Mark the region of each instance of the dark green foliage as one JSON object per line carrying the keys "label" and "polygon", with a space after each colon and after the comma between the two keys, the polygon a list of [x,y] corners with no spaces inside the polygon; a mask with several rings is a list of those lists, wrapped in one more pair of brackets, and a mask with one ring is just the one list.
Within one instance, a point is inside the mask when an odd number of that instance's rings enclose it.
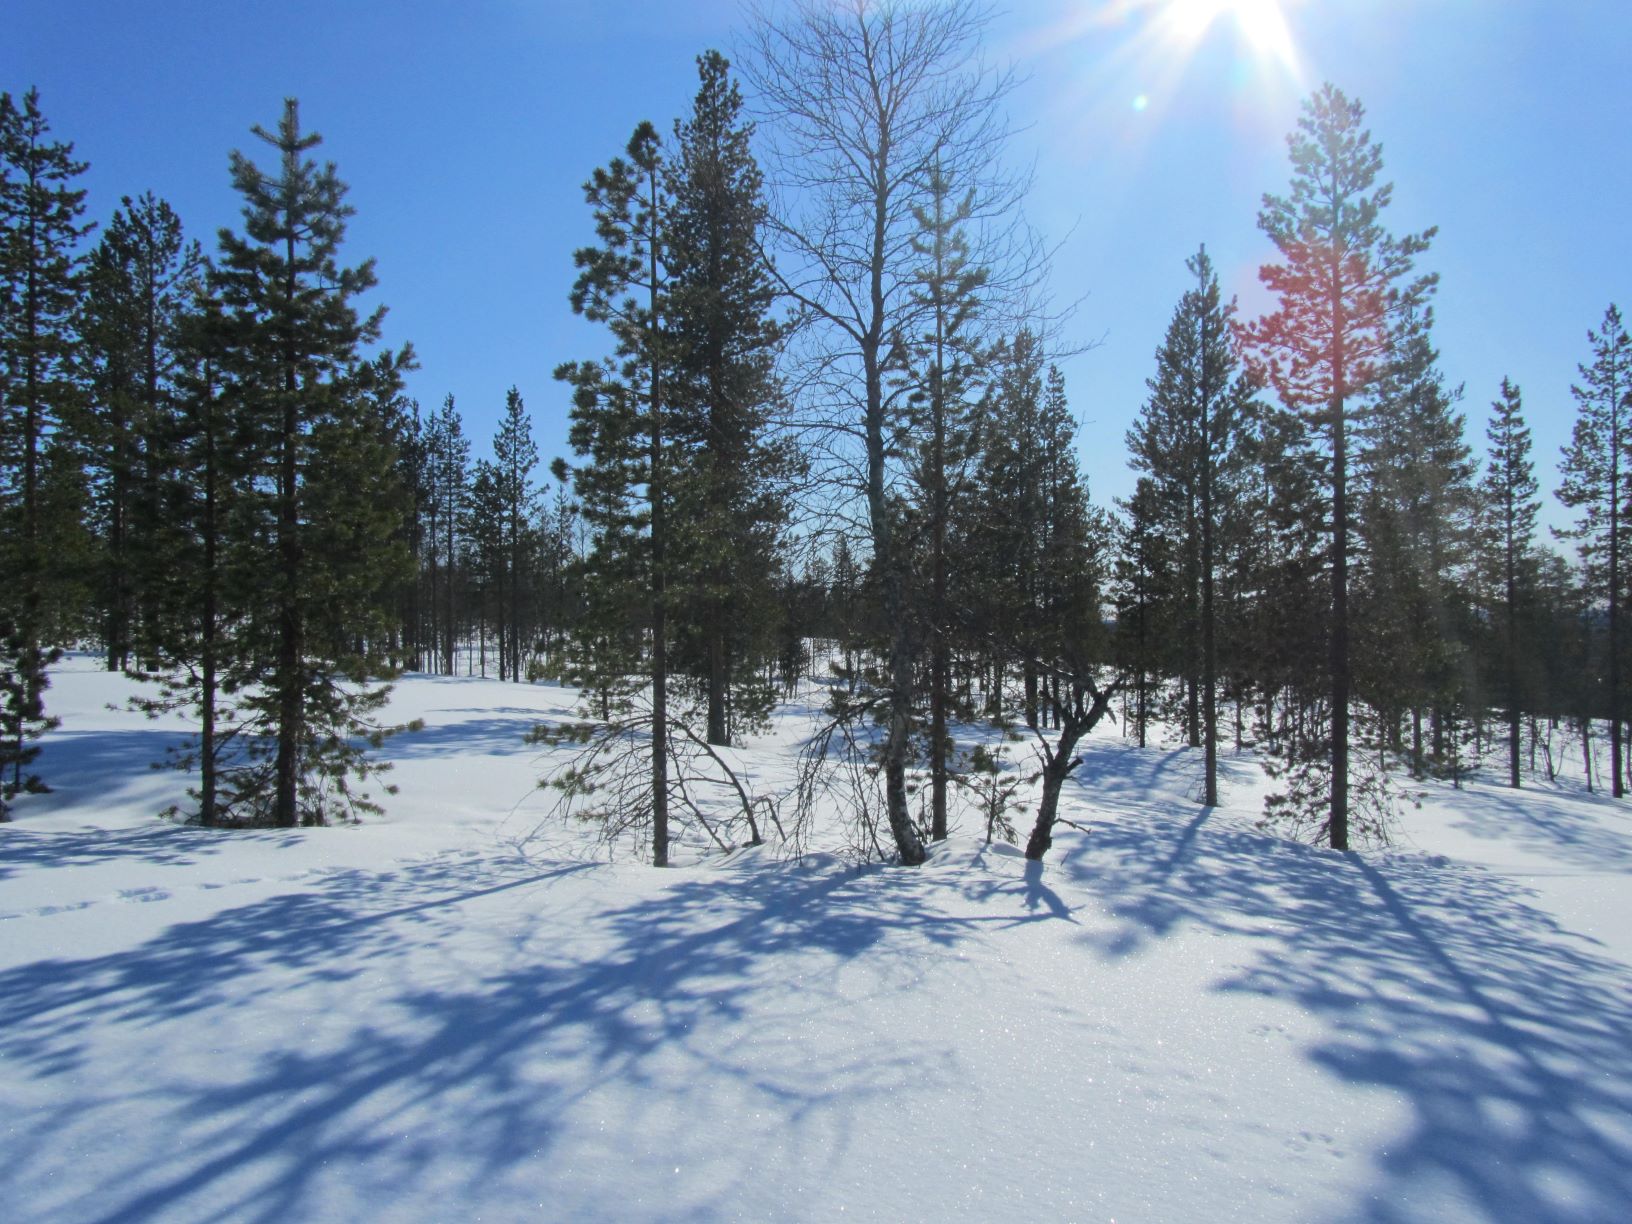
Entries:
{"label": "dark green foliage", "polygon": [[1579,541],[1588,591],[1595,602],[1604,609],[1606,637],[1602,693],[1593,713],[1610,722],[1612,767],[1611,794],[1620,799],[1625,791],[1622,756],[1621,637],[1625,585],[1626,509],[1632,454],[1632,344],[1617,308],[1611,304],[1598,331],[1587,333],[1593,359],[1580,367],[1581,381],[1571,388],[1579,409],[1570,444],[1563,450],[1559,501],[1582,514],[1573,528],[1558,534]]}
{"label": "dark green foliage", "polygon": [[[409,508],[391,424],[376,409],[397,387],[381,387],[381,367],[369,366],[359,353],[378,337],[383,308],[359,317],[353,299],[375,285],[371,261],[350,267],[339,264],[339,249],[350,210],[333,163],[320,165],[306,155],[321,141],[301,130],[297,105],[291,98],[275,131],[253,130],[279,157],[275,173],[268,174],[240,152],[232,156],[233,183],[245,199],[242,233],[223,230],[211,283],[222,304],[222,358],[243,440],[251,490],[242,504],[238,526],[261,554],[265,590],[239,610],[241,639],[257,683],[241,691],[246,717],[260,732],[249,747],[269,769],[256,791],[254,819],[285,827],[370,809],[353,784],[376,770],[365,747],[384,731],[375,719],[388,691],[373,679],[389,672],[389,632],[381,594],[393,587],[407,560],[398,529]],[[388,384],[412,360],[407,352],[391,357],[383,376]]]}
{"label": "dark green foliage", "polygon": [[1498,692],[1506,708],[1508,727],[1509,786],[1520,787],[1520,740],[1524,710],[1538,708],[1532,651],[1521,651],[1520,640],[1539,645],[1545,635],[1520,634],[1520,628],[1536,599],[1536,559],[1533,541],[1539,510],[1538,487],[1530,457],[1531,436],[1522,414],[1522,397],[1519,387],[1504,377],[1487,428],[1489,459],[1481,490],[1480,548],[1493,625],[1499,637],[1496,652],[1501,680]]}
{"label": "dark green foliage", "polygon": [[647,685],[635,683],[631,664],[638,648],[639,612],[644,607],[651,646],[643,668],[650,694],[646,724],[650,737],[650,830],[654,866],[668,865],[668,559],[666,522],[670,509],[671,438],[664,399],[672,348],[664,333],[669,291],[664,220],[670,206],[658,133],[645,122],[632,135],[626,155],[595,171],[585,189],[602,245],[580,249],[574,257],[581,272],[570,295],[574,310],[609,328],[615,354],[602,360],[564,363],[555,374],[575,387],[570,441],[590,462],[575,473],[583,515],[592,530],[592,552],[585,571],[591,588],[586,614],[603,628],[580,659],[578,680],[598,695],[604,716],[612,714],[614,699],[626,710]]}
{"label": "dark green foliage", "polygon": [[998,838],[1011,845],[1017,841],[1017,831],[1009,815],[1017,805],[1016,794],[1025,778],[1006,760],[1008,745],[1000,744],[994,749],[977,742],[968,753],[962,755],[951,775],[955,782],[975,797],[978,811],[984,823],[986,845]]}
{"label": "dark green foliage", "polygon": [[1165,661],[1171,656],[1167,645],[1178,636],[1168,623],[1175,603],[1171,595],[1177,584],[1170,537],[1163,529],[1163,502],[1154,479],[1140,476],[1133,496],[1121,504],[1114,576],[1116,619],[1113,660],[1128,680],[1127,688],[1133,704],[1128,716],[1140,748],[1146,747],[1153,710],[1153,690],[1165,670]]}
{"label": "dark green foliage", "polygon": [[44,714],[45,669],[55,653],[41,644],[73,633],[83,608],[82,580],[89,557],[82,530],[83,453],[65,427],[77,402],[80,388],[74,364],[75,324],[82,288],[81,240],[91,227],[82,223],[84,190],[73,185],[86,166],[73,158],[73,145],[52,140],[35,89],[19,100],[0,92],[0,574],[0,673],[4,678],[6,784],[12,794],[26,785],[20,769],[34,754],[24,743],[47,725]]}
{"label": "dark green foliage", "polygon": [[423,480],[429,560],[430,641],[444,674],[455,674],[455,651],[459,627],[456,615],[461,579],[459,543],[466,522],[467,502],[470,494],[469,441],[463,436],[463,423],[450,393],[423,432],[425,475]]}
{"label": "dark green foliage", "polygon": [[157,544],[170,527],[161,494],[170,443],[182,321],[190,298],[198,291],[204,266],[196,243],[186,242],[179,219],[167,203],[149,193],[135,200],[125,197],[89,258],[85,301],[80,326],[89,393],[77,426],[91,471],[92,508],[98,546],[93,598],[104,613],[100,627],[110,671],[126,667],[141,619],[154,615],[152,587],[166,578],[171,562]]}
{"label": "dark green foliage", "polygon": [[528,570],[534,543],[531,524],[538,497],[531,475],[538,462],[538,451],[532,437],[532,424],[518,389],[512,386],[507,394],[505,413],[494,441],[495,488],[502,547],[502,574],[498,619],[501,679],[521,680],[526,641],[532,629],[530,610],[524,605],[524,593],[531,593]]}
{"label": "dark green foliage", "polygon": [[464,527],[461,533],[464,545],[462,563],[469,582],[470,601],[476,620],[476,635],[480,675],[487,676],[487,648],[489,613],[494,613],[500,639],[500,667],[505,668],[503,633],[504,598],[507,593],[508,551],[506,547],[505,510],[501,472],[497,464],[479,459],[474,466],[465,505]]}
{"label": "dark green foliage", "polygon": [[[1174,631],[1163,635],[1177,647],[1163,662],[1183,682],[1184,721],[1190,746],[1206,748],[1202,802],[1217,805],[1217,708],[1220,564],[1231,533],[1238,531],[1247,455],[1242,442],[1253,410],[1251,383],[1240,373],[1233,332],[1234,302],[1224,304],[1214,270],[1203,246],[1186,264],[1197,286],[1183,295],[1157,354],[1157,372],[1147,383],[1150,395],[1128,440],[1133,466],[1151,477],[1144,501],[1136,498],[1134,544],[1142,557],[1132,566],[1145,642],[1152,613]],[[1163,591],[1147,580],[1155,542],[1142,536],[1146,530],[1158,532],[1172,567]],[[1160,589],[1165,607],[1147,606]],[[1139,695],[1142,725],[1145,697],[1142,683]],[[1140,673],[1148,672],[1148,660],[1141,659]]]}
{"label": "dark green foliage", "polygon": [[1378,185],[1382,152],[1363,127],[1364,109],[1328,83],[1306,102],[1296,130],[1288,139],[1294,177],[1288,197],[1265,195],[1259,223],[1285,262],[1263,266],[1259,277],[1277,299],[1276,309],[1246,330],[1259,381],[1273,387],[1288,408],[1302,412],[1330,441],[1330,629],[1328,637],[1330,796],[1326,825],[1333,848],[1347,849],[1349,728],[1352,685],[1350,650],[1349,573],[1350,525],[1348,431],[1354,406],[1386,372],[1391,354],[1391,322],[1404,307],[1424,300],[1433,287],[1433,277],[1409,279],[1415,257],[1425,251],[1434,231],[1394,239],[1382,228],[1378,218],[1391,199],[1391,185]]}
{"label": "dark green foliage", "polygon": [[[1357,536],[1363,547],[1355,573],[1355,691],[1376,713],[1380,740],[1387,749],[1400,750],[1400,722],[1408,717],[1412,727],[1412,769],[1420,775],[1429,756],[1434,767],[1449,767],[1447,735],[1451,720],[1477,702],[1473,655],[1474,616],[1471,598],[1475,537],[1475,466],[1464,438],[1463,416],[1454,409],[1461,390],[1444,387],[1430,339],[1431,313],[1405,311],[1397,324],[1391,359],[1378,383],[1374,402],[1359,419],[1357,431]],[[1425,750],[1421,731],[1426,716],[1433,738]]]}
{"label": "dark green foliage", "polygon": [[663,255],[668,273],[665,336],[672,355],[666,390],[673,504],[671,563],[675,642],[673,666],[696,679],[704,703],[708,743],[722,745],[765,714],[768,694],[753,676],[753,663],[774,649],[778,537],[788,515],[783,492],[797,468],[796,455],[769,432],[781,395],[773,367],[783,332],[770,315],[776,291],[760,250],[765,215],[760,172],[750,150],[752,126],[743,119],[740,94],[723,57],[710,51],[698,59],[700,85],[690,118],[675,125],[674,153],[664,169],[668,203],[663,226]]}
{"label": "dark green foliage", "polygon": [[37,775],[23,771],[38,756],[39,746],[32,742],[59,724],[57,719],[46,717],[43,696],[49,685],[46,669],[60,657],[58,652],[32,643],[0,612],[0,821],[10,820],[11,801],[20,793],[42,793],[49,790]]}
{"label": "dark green foliage", "polygon": [[[770,694],[751,664],[775,650],[777,543],[785,515],[780,487],[795,468],[790,450],[769,440],[768,427],[780,394],[772,371],[781,331],[768,315],[774,294],[757,242],[764,211],[739,96],[722,57],[710,52],[699,59],[701,85],[691,118],[677,125],[670,155],[649,123],[638,127],[622,156],[596,172],[585,188],[601,245],[578,251],[573,308],[609,330],[614,351],[602,360],[565,363],[556,374],[575,388],[570,440],[584,461],[574,473],[580,514],[591,535],[574,673],[604,717],[649,701],[653,858],[665,864],[670,737],[692,738],[685,698],[696,692],[707,721],[704,743],[721,745],[767,710]],[[671,668],[679,699],[671,707]]]}
{"label": "dark green foliage", "polygon": [[1101,616],[1100,596],[1110,572],[1109,523],[1090,506],[1076,463],[1076,429],[1057,368],[1045,370],[1040,340],[1024,330],[995,352],[992,389],[982,427],[983,442],[974,485],[979,495],[964,498],[954,512],[952,554],[963,559],[966,624],[975,641],[994,658],[1020,671],[1024,685],[1022,713],[1028,728],[1040,729],[1046,712],[1048,676],[1061,670],[1071,674],[1107,659],[1109,645]]}
{"label": "dark green foliage", "polygon": [[927,623],[922,634],[928,645],[928,744],[931,779],[931,839],[947,837],[948,760],[953,750],[948,735],[948,707],[951,702],[950,653],[957,634],[949,553],[953,506],[965,496],[972,482],[979,441],[980,394],[986,355],[979,331],[980,293],[987,279],[985,270],[972,265],[964,228],[974,216],[973,190],[956,200],[939,163],[930,170],[927,202],[915,210],[920,229],[912,245],[921,262],[916,299],[922,308],[921,327],[909,337],[900,354],[914,389],[908,401],[907,430],[918,442],[910,459],[911,493],[906,523],[911,548],[922,560],[915,584],[927,590],[921,601]]}
{"label": "dark green foliage", "polygon": [[146,458],[151,474],[154,521],[141,546],[143,614],[134,626],[133,653],[140,663],[134,674],[157,685],[156,694],[135,699],[132,704],[152,717],[172,710],[185,710],[198,720],[198,738],[171,760],[176,767],[199,770],[193,818],[207,826],[248,821],[264,782],[234,694],[257,678],[246,640],[233,633],[234,611],[250,600],[257,580],[248,477],[254,466],[237,419],[240,402],[230,396],[222,367],[224,322],[219,303],[199,288],[175,335],[175,376],[164,406],[168,411],[148,436]]}

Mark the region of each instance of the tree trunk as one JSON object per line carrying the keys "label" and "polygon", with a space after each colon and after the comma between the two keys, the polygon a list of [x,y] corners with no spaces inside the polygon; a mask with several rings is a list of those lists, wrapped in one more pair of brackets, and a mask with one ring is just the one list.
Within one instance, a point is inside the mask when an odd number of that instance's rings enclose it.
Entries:
{"label": "tree trunk", "polygon": [[1582,743],[1587,793],[1592,793],[1594,789],[1593,778],[1593,767],[1591,741],[1591,720],[1590,715],[1582,718]]}
{"label": "tree trunk", "polygon": [[[1080,762],[1073,755],[1080,739],[1092,730],[1104,716],[1122,683],[1119,679],[1102,692],[1086,681],[1072,680],[1071,707],[1058,709],[1061,725],[1060,737],[1053,746],[1043,742],[1044,767],[1041,773],[1042,790],[1037,819],[1028,838],[1024,856],[1029,860],[1041,862],[1052,844],[1052,831],[1057,822],[1058,802],[1063,783]],[[1084,698],[1088,698],[1091,704],[1084,709]]]}
{"label": "tree trunk", "polygon": [[[1333,612],[1330,646],[1331,696],[1331,782],[1329,824],[1330,846],[1337,850],[1348,850],[1348,755],[1350,685],[1347,598],[1348,537],[1346,469],[1345,405],[1341,394],[1333,399]],[[1343,387],[1342,353],[1337,355],[1334,385]]]}
{"label": "tree trunk", "polygon": [[707,717],[706,740],[710,745],[725,746],[729,744],[726,695],[728,688],[727,654],[723,626],[723,610],[716,607],[708,641],[709,680],[707,698]]}
{"label": "tree trunk", "polygon": [[1203,465],[1200,495],[1201,559],[1202,683],[1202,733],[1205,744],[1203,806],[1214,807],[1218,805],[1217,771],[1217,665],[1214,575],[1214,543],[1211,424],[1208,419],[1202,458]]}
{"label": "tree trunk", "polygon": [[[301,566],[298,506],[298,448],[300,425],[297,398],[298,381],[292,334],[285,339],[283,388],[284,394],[278,497],[277,545],[280,599],[278,659],[275,679],[278,709],[277,743],[275,769],[274,822],[278,827],[294,827],[298,818],[299,756],[304,708],[302,619],[299,605]],[[286,239],[286,301],[296,301],[295,247],[292,233]]]}
{"label": "tree trunk", "polygon": [[214,827],[219,821],[217,810],[217,753],[216,734],[217,706],[217,566],[218,530],[217,515],[218,473],[216,460],[214,405],[212,401],[205,426],[203,556],[200,661],[200,765],[199,820],[206,827]]}
{"label": "tree trunk", "polygon": [[[656,353],[656,332],[660,322],[657,261],[658,241],[655,231],[647,241],[649,268],[651,334],[647,338],[652,347],[649,390],[650,442],[648,481],[651,515],[651,615],[653,635],[651,760],[653,819],[653,863],[658,868],[669,864],[669,837],[667,799],[667,688],[665,564],[666,526],[662,420],[661,375]],[[651,201],[650,222],[654,229],[659,224],[657,202],[659,195],[655,163],[650,174]]]}

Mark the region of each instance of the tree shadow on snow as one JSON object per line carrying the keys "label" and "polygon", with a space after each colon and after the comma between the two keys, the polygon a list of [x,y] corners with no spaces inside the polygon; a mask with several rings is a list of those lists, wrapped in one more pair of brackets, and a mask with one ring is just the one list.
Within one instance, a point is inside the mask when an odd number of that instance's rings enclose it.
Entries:
{"label": "tree shadow on snow", "polygon": [[539,749],[524,740],[527,732],[546,717],[538,711],[517,709],[487,712],[496,716],[427,726],[417,731],[404,732],[391,737],[379,755],[394,762],[449,756],[473,756],[538,755]]}
{"label": "tree shadow on snow", "polygon": [[[1564,930],[1507,877],[1425,856],[1401,853],[1363,856],[1311,849],[1230,826],[1220,828],[1171,805],[1097,826],[1092,838],[1068,840],[1057,866],[1069,879],[1105,898],[1122,927],[1097,943],[1103,955],[1122,957],[1184,925],[1245,937],[1260,947],[1256,957],[1217,988],[1292,1001],[1325,1024],[1326,1035],[1309,1053],[1324,1070],[1353,1085],[1392,1092],[1412,1108],[1412,1128],[1377,1154],[1375,1193],[1350,1218],[1392,1224],[1438,1219],[1447,1193],[1475,1210],[1477,1218],[1516,1223],[1622,1221],[1632,1197],[1632,998],[1628,969]],[[1081,798],[1098,798],[1091,779]]]}
{"label": "tree shadow on snow", "polygon": [[125,829],[38,830],[22,825],[8,827],[0,839],[0,881],[24,868],[68,868],[120,862],[173,866],[191,864],[203,856],[252,841],[264,846],[281,847],[300,839],[304,834],[291,830],[233,830],[207,829],[156,821],[151,824]]}
{"label": "tree shadow on snow", "polygon": [[156,773],[171,773],[166,769],[154,769],[166,765],[173,750],[183,750],[189,743],[187,732],[138,727],[103,731],[55,730],[42,738],[40,755],[27,771],[39,774],[53,792],[37,801],[25,797],[18,815],[75,807],[93,810],[115,803],[134,786]]}
{"label": "tree shadow on snow", "polygon": [[1481,783],[1457,790],[1445,786],[1434,793],[1435,802],[1453,812],[1458,826],[1475,837],[1509,841],[1565,865],[1596,873],[1609,872],[1632,873],[1632,820],[1624,804],[1603,795],[1536,785],[1517,791],[1506,787]]}
{"label": "tree shadow on snow", "polygon": [[[42,961],[0,972],[0,1065],[60,1090],[18,1130],[1,1177],[44,1185],[60,1165],[62,1135],[139,1096],[145,1131],[164,1138],[73,1170],[77,1183],[57,1214],[107,1224],[179,1217],[273,1222],[311,1217],[340,1186],[358,1189],[374,1215],[431,1217],[462,1193],[485,1203],[533,1168],[515,1194],[537,1193],[537,1161],[548,1158],[570,1110],[591,1109],[612,1136],[649,1138],[664,1164],[708,1165],[708,1174],[645,1213],[667,1219],[715,1219],[749,1187],[764,1187],[768,1163],[845,1150],[845,1124],[856,1101],[946,1077],[949,1053],[893,1053],[863,1035],[841,1053],[801,1059],[798,1045],[823,1009],[851,1005],[844,968],[863,952],[894,989],[911,989],[922,970],[922,941],[951,942],[956,930],[914,930],[912,948],[893,954],[890,931],[911,929],[914,889],[867,887],[868,873],[842,869],[741,872],[667,881],[649,897],[582,919],[583,948],[524,937],[536,924],[517,921],[485,935],[469,966],[461,961],[465,906],[482,901],[548,908],[555,880],[607,866],[445,858],[388,872],[336,871],[313,886],[181,925],[116,956]],[[214,1053],[201,1068],[171,1069],[87,1093],[82,1080],[116,1054],[105,1045],[181,1025]],[[633,1207],[603,1183],[577,1207],[612,1218]],[[724,1116],[757,1119],[743,1134],[698,1133],[694,1120]],[[574,1217],[571,1188],[563,1183],[545,1215]],[[313,1006],[334,1008],[321,1032],[308,1029]],[[799,953],[797,981],[786,974],[791,952]],[[576,1141],[594,1125],[575,1119]],[[753,1138],[777,1134],[774,1150]]]}

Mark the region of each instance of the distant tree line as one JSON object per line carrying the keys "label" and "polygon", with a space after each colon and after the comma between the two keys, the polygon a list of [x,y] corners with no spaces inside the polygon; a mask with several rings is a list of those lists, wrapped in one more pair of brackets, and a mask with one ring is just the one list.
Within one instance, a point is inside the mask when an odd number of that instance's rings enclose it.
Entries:
{"label": "distant tree line", "polygon": [[[584,185],[593,242],[578,251],[570,304],[605,336],[601,351],[560,364],[574,456],[543,464],[520,389],[508,392],[489,458],[476,458],[452,395],[428,413],[403,392],[412,349],[379,350],[382,311],[359,313],[373,264],[342,261],[346,190],[291,99],[273,129],[254,128],[267,162],[232,155],[244,218],[206,253],[156,195],[129,197],[93,232],[71,145],[53,139],[35,93],[0,98],[0,813],[43,781],[30,768],[49,717],[46,679],[61,647],[95,645],[108,666],[146,679],[145,710],[187,712],[198,732],[176,762],[197,775],[187,818],[208,824],[317,824],[369,810],[388,681],[402,670],[576,684],[583,718],[537,735],[576,750],[551,779],[564,803],[668,863],[674,838],[798,841],[818,804],[845,814],[859,848],[914,865],[966,794],[991,834],[1005,833],[1020,766],[975,723],[1030,740],[1040,795],[1025,851],[1046,854],[1082,738],[1112,715],[1143,745],[1161,727],[1203,755],[1198,803],[1219,803],[1219,750],[1258,749],[1280,784],[1265,821],[1338,847],[1385,832],[1395,777],[1463,777],[1481,761],[1499,761],[1509,786],[1558,769],[1562,726],[1585,746],[1607,724],[1613,795],[1623,794],[1627,473],[1632,447],[1632,344],[1614,307],[1589,336],[1558,498],[1575,512],[1579,565],[1536,538],[1540,499],[1519,387],[1495,384],[1481,464],[1434,347],[1429,231],[1395,238],[1382,224],[1391,197],[1360,106],[1329,85],[1312,95],[1290,140],[1291,191],[1266,197],[1258,222],[1278,254],[1260,273],[1275,303],[1250,322],[1225,298],[1205,246],[1195,252],[1127,444],[1138,483],[1115,507],[1089,500],[1041,244],[1015,219],[1027,185],[1004,170],[1002,104],[1012,81],[982,59],[980,13],[972,4],[874,5],[798,4],[752,30],[745,69],[764,129],[757,132],[725,58],[703,54],[692,110],[665,133],[648,122]],[[756,795],[730,756],[782,700],[816,692],[815,724],[790,795]],[[731,816],[698,796],[707,785],[733,796]]]}

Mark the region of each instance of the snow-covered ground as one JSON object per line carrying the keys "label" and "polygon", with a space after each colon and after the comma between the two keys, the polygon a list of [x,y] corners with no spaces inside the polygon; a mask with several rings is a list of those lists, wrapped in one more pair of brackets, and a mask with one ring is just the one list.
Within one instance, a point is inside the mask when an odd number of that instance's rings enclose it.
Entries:
{"label": "snow-covered ground", "polygon": [[[525,729],[571,708],[566,689],[420,677],[401,683],[391,713],[427,725],[386,745],[401,789],[380,821],[339,829],[218,833],[169,825],[151,815],[181,796],[182,778],[149,768],[179,727],[118,711],[127,684],[76,658],[57,671],[49,702],[63,720],[40,762],[56,793],[24,800],[0,840],[0,1221],[618,1220],[1623,1221],[1632,1217],[1632,811],[1575,787],[1429,789],[1394,850],[1340,856],[1272,839],[1253,829],[1264,781],[1252,764],[1226,756],[1225,807],[1207,813],[1193,803],[1199,753],[1129,747],[1106,727],[1067,792],[1068,814],[1094,832],[1062,831],[1043,871],[963,829],[919,871],[855,867],[821,853],[796,866],[750,851],[665,872],[599,858],[586,832],[555,825],[526,839],[548,807]],[[782,775],[801,726],[789,717],[742,759],[768,777]]]}

